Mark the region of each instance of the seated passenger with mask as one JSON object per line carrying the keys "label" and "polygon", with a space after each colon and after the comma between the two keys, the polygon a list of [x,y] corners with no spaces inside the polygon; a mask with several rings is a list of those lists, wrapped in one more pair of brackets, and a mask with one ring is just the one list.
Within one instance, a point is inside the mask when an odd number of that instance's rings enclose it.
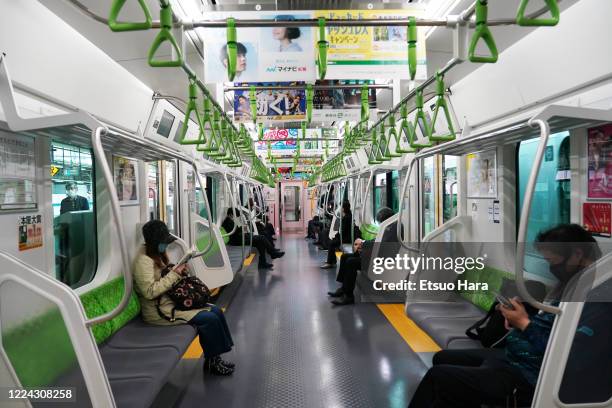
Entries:
{"label": "seated passenger with mask", "polygon": [[[357,272],[361,267],[362,260],[361,257],[362,248],[364,243],[370,243],[372,242],[358,239],[354,242],[352,254],[343,254],[340,259],[340,263],[338,275],[336,280],[341,283],[341,287],[334,292],[327,292],[333,298],[332,303],[336,305],[345,305],[354,303],[354,290],[357,276]],[[376,220],[378,223],[382,223],[394,214],[390,208],[386,207],[381,207],[377,213]],[[395,228],[393,225],[387,228]]]}
{"label": "seated passenger with mask", "polygon": [[[257,248],[259,255],[259,260],[258,264],[259,268],[271,268],[273,265],[267,262],[266,257],[266,252],[272,259],[281,258],[285,253],[275,248],[271,241],[263,235],[253,235],[245,232],[244,237],[244,243],[248,245],[251,241],[253,247]],[[235,228],[234,214],[239,215],[239,209],[228,208],[225,219],[222,224],[222,228],[228,233],[233,232],[229,237],[229,245],[240,246],[243,244],[243,234],[241,226]]]}
{"label": "seated passenger with mask", "polygon": [[[479,407],[483,404],[506,406],[507,400],[515,400],[519,406],[530,406],[555,316],[554,314],[543,312],[529,314],[518,298],[510,299],[514,309],[498,305],[499,310],[505,319],[506,328],[511,329],[506,338],[505,348],[490,348],[471,350],[443,350],[434,355],[433,364],[422,380],[408,408],[444,407]],[[579,225],[571,224],[558,226],[538,235],[535,244],[536,248],[548,263],[551,274],[557,278],[559,283],[548,296],[550,304],[558,304],[565,288],[570,281],[601,256],[601,252],[594,238]]]}

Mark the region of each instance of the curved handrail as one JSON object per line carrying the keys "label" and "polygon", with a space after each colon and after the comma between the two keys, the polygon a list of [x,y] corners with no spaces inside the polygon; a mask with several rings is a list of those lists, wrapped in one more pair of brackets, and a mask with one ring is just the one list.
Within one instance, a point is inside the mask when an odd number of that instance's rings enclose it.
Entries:
{"label": "curved handrail", "polygon": [[527,302],[535,308],[547,312],[557,314],[561,314],[561,309],[554,306],[545,304],[535,299],[529,292],[526,287],[523,273],[526,240],[529,216],[531,211],[531,205],[539,172],[550,134],[550,129],[547,121],[539,119],[532,119],[528,121],[528,125],[532,127],[540,127],[540,140],[538,146],[532,165],[530,174],[527,183],[520,218],[517,239],[515,275],[517,290],[523,301]]}
{"label": "curved handrail", "polygon": [[[403,203],[407,188],[411,175],[413,169],[416,162],[418,161],[418,157],[414,156],[412,159],[409,166],[409,169],[404,180],[399,198],[398,207],[398,222],[396,232],[397,239],[400,244],[404,249],[418,252],[419,248],[412,247],[404,243],[403,238],[401,234],[402,228],[401,229],[402,221]],[[416,235],[419,236],[420,232]],[[408,204],[411,202],[408,200]],[[408,209],[410,208],[408,205]]]}
{"label": "curved handrail", "polygon": [[91,139],[94,155],[98,162],[109,193],[111,211],[116,230],[121,257],[124,281],[124,291],[118,304],[112,310],[105,314],[86,320],[85,325],[90,326],[108,321],[119,315],[128,304],[133,291],[133,282],[131,269],[122,219],[121,215],[121,211],[116,188],[111,170],[105,155],[101,140],[102,133],[108,130],[104,127],[98,127],[92,130]]}

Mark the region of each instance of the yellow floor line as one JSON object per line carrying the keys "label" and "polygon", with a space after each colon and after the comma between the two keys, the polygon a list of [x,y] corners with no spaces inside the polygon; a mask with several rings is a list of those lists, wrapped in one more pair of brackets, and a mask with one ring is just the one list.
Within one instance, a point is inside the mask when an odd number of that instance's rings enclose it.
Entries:
{"label": "yellow floor line", "polygon": [[437,352],[441,349],[419,326],[406,316],[403,304],[376,304],[379,309],[409,346],[414,352]]}
{"label": "yellow floor line", "polygon": [[192,342],[182,357],[184,359],[198,359],[202,356],[203,352],[203,351],[199,342],[199,339],[197,335],[196,337]]}
{"label": "yellow floor line", "polygon": [[250,266],[256,254],[252,253],[244,260],[244,266]]}

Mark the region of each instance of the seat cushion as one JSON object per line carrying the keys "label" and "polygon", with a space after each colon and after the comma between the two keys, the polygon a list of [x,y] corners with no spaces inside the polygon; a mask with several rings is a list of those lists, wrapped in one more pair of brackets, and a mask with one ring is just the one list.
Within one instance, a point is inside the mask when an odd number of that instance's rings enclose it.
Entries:
{"label": "seat cushion", "polygon": [[196,336],[196,331],[192,326],[188,324],[172,326],[161,326],[151,325],[144,322],[139,316],[131,321],[105,343],[105,345],[111,348],[122,349],[137,349],[155,347],[173,347],[179,355],[183,354]]}
{"label": "seat cushion", "polygon": [[407,314],[417,325],[431,317],[470,318],[480,318],[485,315],[483,311],[471,303],[461,298],[453,302],[420,302],[408,304],[406,308]]}
{"label": "seat cushion", "polygon": [[452,318],[441,317],[437,318],[430,318],[423,321],[419,325],[440,347],[444,349],[448,348],[451,341],[458,339],[468,339],[465,332],[470,326],[480,319],[480,317],[464,318]]}

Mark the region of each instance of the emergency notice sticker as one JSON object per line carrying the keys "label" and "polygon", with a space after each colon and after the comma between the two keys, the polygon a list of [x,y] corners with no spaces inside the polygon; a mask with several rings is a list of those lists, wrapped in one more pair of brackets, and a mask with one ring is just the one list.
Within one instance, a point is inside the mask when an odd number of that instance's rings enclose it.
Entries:
{"label": "emergency notice sticker", "polygon": [[23,251],[31,249],[38,248],[43,246],[43,238],[42,215],[38,214],[34,215],[20,216],[18,223],[18,243],[19,251]]}

